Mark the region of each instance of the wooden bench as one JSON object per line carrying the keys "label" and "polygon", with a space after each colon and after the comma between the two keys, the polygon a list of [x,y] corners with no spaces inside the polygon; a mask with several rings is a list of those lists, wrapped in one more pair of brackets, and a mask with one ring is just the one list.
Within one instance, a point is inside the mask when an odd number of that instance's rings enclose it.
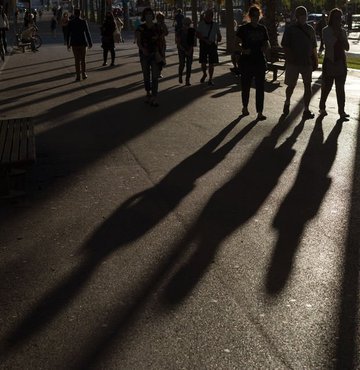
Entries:
{"label": "wooden bench", "polygon": [[29,42],[27,43],[23,42],[19,42],[17,45],[18,48],[23,50],[22,51],[24,54],[25,50],[26,49],[31,49],[31,43]]}
{"label": "wooden bench", "polygon": [[281,71],[285,71],[285,53],[283,48],[279,47],[272,47],[270,51],[270,61],[268,61],[268,70],[273,72],[273,80],[271,81],[276,81],[278,77],[278,71],[281,70]]}
{"label": "wooden bench", "polygon": [[11,172],[15,169],[26,169],[30,164],[34,163],[36,158],[35,147],[34,127],[30,118],[19,118],[15,119],[10,119],[0,120],[0,196],[8,195],[10,192],[10,178]]}

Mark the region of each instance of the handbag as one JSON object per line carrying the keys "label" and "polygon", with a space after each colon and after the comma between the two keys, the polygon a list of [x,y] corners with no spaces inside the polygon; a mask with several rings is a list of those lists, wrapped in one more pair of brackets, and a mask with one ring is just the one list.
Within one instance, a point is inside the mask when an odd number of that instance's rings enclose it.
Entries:
{"label": "handbag", "polygon": [[119,31],[117,27],[113,33],[114,42],[116,43],[120,43],[121,39],[120,31]]}

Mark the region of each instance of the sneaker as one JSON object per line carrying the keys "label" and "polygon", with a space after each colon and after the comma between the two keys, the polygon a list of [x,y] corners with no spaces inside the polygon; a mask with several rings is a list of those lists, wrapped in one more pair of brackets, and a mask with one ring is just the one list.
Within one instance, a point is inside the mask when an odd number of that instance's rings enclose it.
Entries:
{"label": "sneaker", "polygon": [[249,112],[247,108],[245,106],[242,110],[242,115],[244,116],[248,116],[249,114]]}
{"label": "sneaker", "polygon": [[209,80],[208,83],[209,86],[214,86],[214,82],[211,80]]}
{"label": "sneaker", "polygon": [[186,80],[185,86],[186,85],[187,86],[191,86],[191,84],[189,80]]}
{"label": "sneaker", "polygon": [[350,115],[344,112],[342,113],[340,113],[340,118],[341,120],[345,120],[348,121],[350,116]]}
{"label": "sneaker", "polygon": [[87,79],[88,77],[86,73],[83,73],[82,76],[83,79]]}
{"label": "sneaker", "polygon": [[327,112],[325,109],[320,109],[319,112],[319,116],[323,117],[329,114]]}
{"label": "sneaker", "polygon": [[257,120],[262,121],[267,119],[268,118],[261,113],[258,113],[257,118]]}
{"label": "sneaker", "polygon": [[289,114],[290,110],[290,104],[284,103],[283,112],[283,114],[287,116]]}
{"label": "sneaker", "polygon": [[207,74],[203,74],[202,78],[200,79],[200,83],[204,83],[207,76]]}
{"label": "sneaker", "polygon": [[183,79],[182,76],[179,76],[179,83],[182,84],[183,83]]}
{"label": "sneaker", "polygon": [[309,110],[304,110],[303,115],[303,119],[307,120],[308,119],[313,119],[315,117],[314,113],[313,113]]}
{"label": "sneaker", "polygon": [[106,66],[107,64],[105,61],[102,65],[102,66]]}

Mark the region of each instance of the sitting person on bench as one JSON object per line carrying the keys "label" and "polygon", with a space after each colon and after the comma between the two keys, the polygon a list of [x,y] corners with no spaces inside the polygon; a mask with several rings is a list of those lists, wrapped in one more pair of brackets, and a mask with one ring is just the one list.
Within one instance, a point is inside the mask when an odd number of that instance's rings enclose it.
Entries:
{"label": "sitting person on bench", "polygon": [[31,49],[33,52],[38,51],[35,46],[35,40],[33,36],[34,31],[36,30],[35,27],[36,26],[30,25],[27,28],[23,29],[23,30],[20,37],[22,43],[30,43],[31,45]]}

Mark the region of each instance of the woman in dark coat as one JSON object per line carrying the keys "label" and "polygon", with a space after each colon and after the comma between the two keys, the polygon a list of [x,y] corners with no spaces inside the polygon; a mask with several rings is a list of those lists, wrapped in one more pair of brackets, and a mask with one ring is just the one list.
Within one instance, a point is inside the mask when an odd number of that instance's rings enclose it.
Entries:
{"label": "woman in dark coat", "polygon": [[111,12],[107,12],[106,15],[104,22],[101,28],[102,43],[103,53],[103,66],[107,66],[107,61],[108,53],[110,50],[111,60],[111,66],[114,66],[115,58],[114,32],[116,29],[116,24],[113,16]]}

